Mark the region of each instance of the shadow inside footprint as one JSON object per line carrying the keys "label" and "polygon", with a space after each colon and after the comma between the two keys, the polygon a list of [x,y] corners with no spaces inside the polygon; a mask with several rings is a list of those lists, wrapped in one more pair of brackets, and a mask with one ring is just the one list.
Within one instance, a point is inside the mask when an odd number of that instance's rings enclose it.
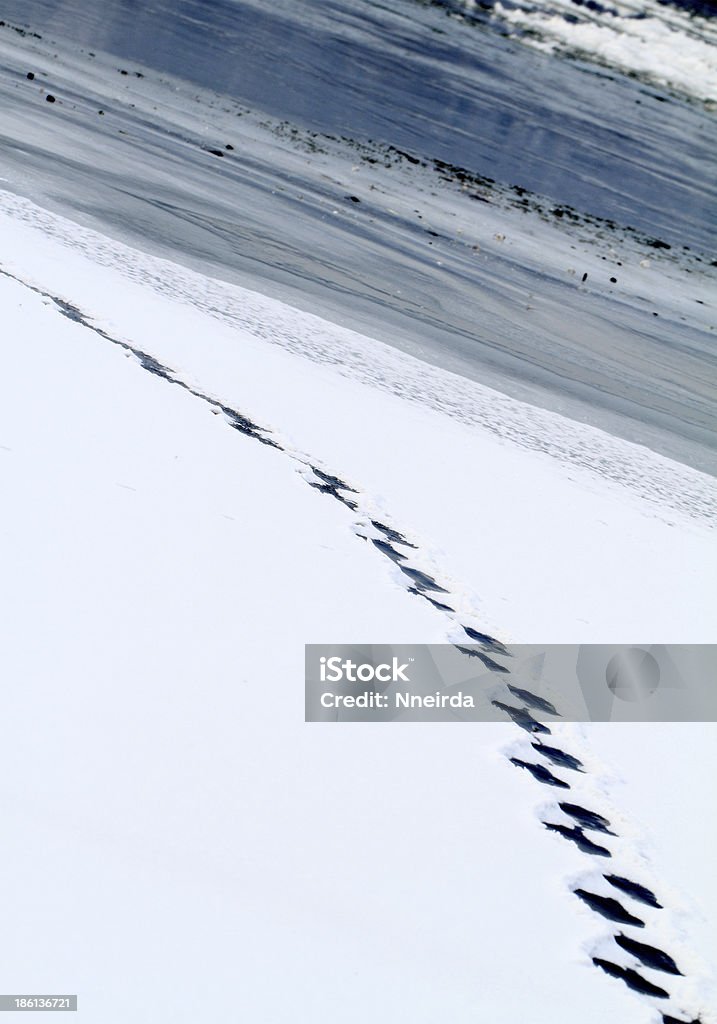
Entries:
{"label": "shadow inside footprint", "polygon": [[623,949],[638,958],[645,966],[674,975],[681,976],[682,972],[678,969],[674,960],[660,949],[633,939],[621,933],[614,937],[616,943]]}
{"label": "shadow inside footprint", "polygon": [[438,610],[453,613],[454,609],[447,605],[430,597],[427,593],[415,587],[409,587],[408,592],[421,597],[427,601]]}
{"label": "shadow inside footprint", "polygon": [[[283,450],[280,445],[272,439],[263,435],[260,428],[249,419],[234,410],[221,406],[222,409],[226,416],[231,427],[241,433],[263,444],[281,451]],[[190,392],[198,396],[196,392]]]}
{"label": "shadow inside footprint", "polygon": [[626,911],[618,901],[610,897],[606,897],[588,892],[581,888],[574,890],[575,895],[588,905],[591,909],[612,921],[623,924],[643,928],[645,927],[644,922]]}
{"label": "shadow inside footprint", "polygon": [[395,562],[405,561],[407,556],[394,549],[389,542],[381,539],[371,538],[373,545],[384,554]]}
{"label": "shadow inside footprint", "polygon": [[326,472],[313,465],[309,467],[316,477],[320,479],[323,483],[335,488],[353,493],[357,493],[355,489],[351,487],[342,480],[334,475]]}
{"label": "shadow inside footprint", "polygon": [[538,781],[544,784],[560,788],[569,789],[569,784],[556,777],[544,766],[530,763],[515,757],[511,757],[510,760],[513,765],[526,769]]}
{"label": "shadow inside footprint", "polygon": [[669,998],[669,993],[643,978],[634,970],[621,967],[609,961],[594,956],[591,962],[611,976],[622,980],[633,990],[642,994],[660,998]]}
{"label": "shadow inside footprint", "polygon": [[[327,483],[307,480],[310,486],[322,493],[330,495],[350,509],[352,511],[356,511],[358,507],[356,503],[345,496],[335,485]],[[266,439],[259,437],[257,439],[262,440],[266,443]],[[231,425],[236,427],[236,423]]]}
{"label": "shadow inside footprint", "polygon": [[558,805],[568,816],[572,817],[579,822],[582,827],[614,836],[616,833],[612,832],[608,827],[610,824],[609,820],[598,814],[580,806],[570,803],[562,802]]}
{"label": "shadow inside footprint", "polygon": [[491,671],[501,673],[508,673],[509,669],[499,664],[482,651],[475,648],[470,648],[456,644],[454,644],[455,649],[468,656],[477,658]]}
{"label": "shadow inside footprint", "polygon": [[53,301],[61,314],[72,321],[91,328],[84,315],[76,306],[58,297],[53,297]]}
{"label": "shadow inside footprint", "polygon": [[420,590],[426,590],[435,591],[446,594],[449,592],[442,587],[429,575],[409,566],[403,565],[397,562],[398,568],[406,575],[413,580],[416,587]]}
{"label": "shadow inside footprint", "polygon": [[173,380],[172,371],[153,357],[146,353],[137,350],[135,353],[142,367],[155,375],[171,382]]}
{"label": "shadow inside footprint", "polygon": [[471,627],[463,625],[462,627],[468,636],[473,640],[484,645],[505,656],[510,656],[510,653],[501,642],[488,635],[478,631]]}
{"label": "shadow inside footprint", "polygon": [[611,885],[630,896],[636,900],[657,909],[662,909],[662,905],[658,902],[654,893],[645,887],[624,877],[611,874],[603,876]]}
{"label": "shadow inside footprint", "polygon": [[586,836],[578,826],[570,827],[558,824],[543,822],[546,828],[562,836],[566,839],[575,843],[582,852],[599,856],[607,857],[611,857],[611,852],[607,849],[595,843]]}
{"label": "shadow inside footprint", "polygon": [[551,702],[527,690],[515,686],[511,684],[507,684],[508,688],[512,694],[522,700],[531,707],[535,709],[555,716],[560,717],[559,713]]}
{"label": "shadow inside footprint", "polygon": [[533,718],[526,709],[517,708],[506,705],[499,701],[491,700],[492,705],[502,710],[519,726],[530,733],[537,733],[550,734],[550,729],[546,726]]}
{"label": "shadow inside footprint", "polygon": [[392,543],[397,543],[416,550],[416,545],[409,542],[407,540],[402,534],[395,530],[378,521],[370,520],[372,526],[376,529],[383,533],[386,538]]}
{"label": "shadow inside footprint", "polygon": [[541,741],[536,741],[531,744],[533,748],[547,758],[553,763],[576,771],[583,771],[583,764],[575,757],[557,748],[543,744]]}

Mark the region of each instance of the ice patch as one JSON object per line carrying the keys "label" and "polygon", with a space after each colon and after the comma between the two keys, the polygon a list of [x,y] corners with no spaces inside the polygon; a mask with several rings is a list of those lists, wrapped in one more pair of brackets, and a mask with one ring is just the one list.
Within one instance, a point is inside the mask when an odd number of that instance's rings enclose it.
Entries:
{"label": "ice patch", "polygon": [[628,73],[642,76],[658,85],[670,88],[702,101],[717,102],[717,35],[710,21],[657,3],[577,3],[572,0],[549,0],[544,2],[507,6],[499,2],[494,7],[494,15],[513,28],[522,30],[526,42],[540,49],[579,56]]}

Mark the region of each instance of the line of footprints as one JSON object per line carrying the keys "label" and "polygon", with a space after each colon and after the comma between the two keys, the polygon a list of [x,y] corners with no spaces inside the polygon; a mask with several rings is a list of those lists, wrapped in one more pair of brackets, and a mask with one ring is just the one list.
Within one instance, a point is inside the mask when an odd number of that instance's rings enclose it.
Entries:
{"label": "line of footprints", "polygon": [[[645,929],[645,923],[639,915],[640,905],[657,910],[663,909],[654,892],[637,882],[614,873],[604,873],[603,878],[622,897],[606,896],[578,887],[572,891],[590,909],[621,928],[613,934],[614,943],[637,961],[638,968],[648,968],[666,975],[679,976],[683,975],[675,961],[668,953],[627,933],[622,929]],[[571,789],[569,783],[554,774],[553,767],[583,774],[585,770],[579,759],[561,748],[545,741],[543,737],[552,735],[550,728],[534,718],[529,709],[559,717],[559,713],[553,705],[540,696],[509,684],[508,689],[523,705],[518,707],[497,701],[492,702],[531,736],[531,746],[551,767],[543,763],[529,761],[513,756],[509,758],[512,764],[527,771],[541,784],[563,791]],[[597,812],[567,800],[560,800],[557,807],[575,824],[567,825],[543,820],[546,829],[575,844],[582,852],[594,857],[612,858],[611,851],[599,842],[600,835],[617,837],[609,820]],[[633,991],[659,999],[670,999],[670,994],[665,988],[649,980],[637,969],[622,966],[604,957],[592,956],[592,963],[611,977],[621,980]],[[663,1013],[662,1024],[702,1024],[699,1018],[690,1021]]]}
{"label": "line of footprints", "polygon": [[[634,960],[639,969],[622,966],[604,957],[592,956],[592,963],[610,976],[620,980],[635,992],[659,999],[670,999],[667,989],[643,977],[640,969],[648,968],[666,975],[681,976],[682,972],[670,955],[657,947],[637,939],[622,929],[645,929],[645,922],[615,897],[576,888],[574,893],[586,906],[609,921],[621,926],[613,935],[614,942]],[[531,735],[531,746],[548,764],[510,757],[511,764],[527,771],[540,783],[563,791],[571,789],[570,784],[554,774],[554,767],[584,774],[585,768],[576,756],[542,739],[551,735],[551,728],[534,718],[531,710],[560,718],[558,710],[546,699],[525,689],[506,683],[509,693],[521,703],[517,706],[494,700],[493,704]],[[410,592],[426,600],[439,611],[456,614],[443,596],[449,594],[430,575],[410,564],[409,556],[400,552],[400,548],[417,549],[402,534],[374,519],[369,519],[370,526],[357,525],[357,535],[370,542],[405,574]],[[547,829],[574,843],[583,852],[589,855],[609,859],[612,855],[610,850],[586,833],[616,837],[609,820],[598,813],[573,802],[559,801],[559,809],[576,824],[570,826],[548,821],[542,822]],[[479,658],[483,664],[494,672],[509,673],[508,669],[490,655],[505,656],[509,653],[500,641],[469,626],[461,625],[471,646],[453,645],[464,654]],[[657,910],[663,909],[654,892],[639,883],[615,873],[604,873],[603,878],[628,904],[641,905]],[[310,485],[342,502],[353,512],[359,511],[359,502],[350,496],[358,493],[336,477],[311,466],[307,481]],[[662,1013],[662,1024],[702,1024],[699,1018],[690,1020]]]}
{"label": "line of footprints", "polygon": [[[149,354],[118,338],[92,323],[91,318],[69,302],[22,281],[25,286],[53,302],[60,313],[135,357],[142,368],[176,386],[208,404],[214,413],[223,415],[229,426],[241,434],[283,454],[299,464],[299,471],[310,486],[340,502],[352,513],[361,515],[359,493],[340,478],[327,472],[279,444],[270,431],[257,425],[249,418],[189,385]],[[426,601],[438,611],[454,616],[467,637],[464,645],[455,642],[455,647],[467,656],[477,658],[494,673],[510,672],[490,655],[506,657],[509,653],[499,640],[459,622],[456,611],[447,602],[450,593],[428,573],[410,563],[418,557],[405,554],[401,549],[416,552],[418,548],[396,530],[369,515],[354,525],[356,535],[369,542],[404,574],[408,591]],[[508,683],[508,690],[522,705],[516,706],[494,700],[493,704],[530,735],[533,749],[549,764],[510,757],[515,766],[527,771],[540,783],[563,791],[571,789],[570,784],[554,774],[553,767],[579,773],[586,771],[576,756],[542,739],[552,734],[550,728],[533,717],[531,710],[560,717],[556,708],[542,697]],[[562,800],[557,806],[575,825],[542,822],[547,829],[574,843],[584,853],[594,857],[611,858],[610,850],[585,833],[614,836],[607,818],[575,803]],[[641,966],[671,977],[682,973],[673,959],[663,951],[620,930],[613,935],[614,942]],[[622,928],[643,929],[645,922],[615,898],[576,887],[574,894],[592,910]],[[622,981],[635,992],[660,999],[669,999],[667,990],[644,977],[638,969],[624,967],[605,958],[594,956],[592,962],[607,974]],[[625,900],[657,910],[663,909],[654,893],[641,884],[616,874],[607,873],[602,876]],[[662,1024],[703,1024],[699,1018],[690,1021],[664,1013]],[[20,280],[4,269],[2,275]]]}

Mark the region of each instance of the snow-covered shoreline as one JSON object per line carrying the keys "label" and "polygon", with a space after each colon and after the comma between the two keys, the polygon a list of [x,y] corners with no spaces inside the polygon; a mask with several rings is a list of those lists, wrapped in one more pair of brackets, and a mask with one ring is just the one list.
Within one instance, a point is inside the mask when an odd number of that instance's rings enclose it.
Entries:
{"label": "snow-covered shoreline", "polygon": [[185,378],[274,431],[283,442],[370,495],[377,514],[390,514],[402,530],[420,536],[433,564],[485,619],[486,630],[525,642],[625,640],[652,632],[683,642],[700,642],[708,630],[714,544],[710,518],[715,486],[713,479],[598,431],[506,398],[381,344],[244,289],[208,279],[80,228],[6,193],[2,198],[4,236],[14,239],[3,269],[79,307],[90,321],[137,345]]}
{"label": "snow-covered shoreline", "polygon": [[[543,51],[568,55],[631,74],[653,84],[667,88],[714,107],[717,100],[717,36],[714,20],[656,0],[620,0],[613,2],[587,4],[573,0],[543,0],[527,3],[513,0],[505,5],[498,0],[492,8],[492,15],[513,30],[518,30],[526,43]],[[469,10],[476,7],[475,0],[465,0],[465,7]]]}
{"label": "snow-covered shoreline", "polygon": [[[438,160],[430,137],[410,147],[365,144],[360,137],[313,131],[187,81],[86,49],[64,38],[20,36],[9,25],[0,32],[6,188],[139,249],[276,297],[518,399],[565,414],[711,473],[715,468],[715,424],[708,386],[713,367],[712,259],[703,251],[713,184],[703,175],[709,127],[707,115],[647,96],[630,80],[597,85],[564,67],[532,124],[518,125],[492,142],[479,109],[476,132],[468,125],[456,137],[483,146],[478,162],[459,145],[460,168]],[[516,53],[483,71],[475,84],[469,67],[450,68],[470,101],[486,89],[506,89],[521,67],[544,74],[558,61],[534,58],[515,46]],[[555,189],[552,200],[522,188],[523,166]],[[595,220],[588,212],[598,202],[611,208],[614,220]],[[480,38],[457,27],[451,42],[459,54],[464,39]],[[490,100],[487,113],[500,124],[501,105]]]}

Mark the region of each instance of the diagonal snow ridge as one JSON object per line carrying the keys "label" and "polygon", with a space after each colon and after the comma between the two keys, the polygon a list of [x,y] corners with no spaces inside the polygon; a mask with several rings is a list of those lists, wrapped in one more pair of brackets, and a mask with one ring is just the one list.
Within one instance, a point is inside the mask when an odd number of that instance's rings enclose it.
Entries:
{"label": "diagonal snow ridge", "polygon": [[[447,639],[468,656],[477,657],[504,682],[508,703],[493,701],[530,739],[531,754],[517,757],[513,746],[506,752],[512,764],[527,771],[538,783],[569,794],[543,807],[538,816],[548,832],[575,845],[587,858],[600,858],[598,870],[590,871],[570,887],[575,896],[589,911],[612,926],[587,954],[595,967],[657,1005],[666,1005],[672,998],[674,1013],[664,1013],[663,1024],[708,1024],[702,1016],[687,1019],[683,1005],[696,1000],[685,987],[673,997],[669,987],[675,979],[690,980],[682,955],[677,959],[664,948],[677,940],[658,919],[665,909],[664,896],[652,889],[635,869],[620,866],[631,861],[625,846],[629,839],[629,821],[614,825],[616,813],[605,806],[606,798],[593,788],[587,756],[559,738],[560,723],[547,725],[533,717],[533,710],[560,720],[559,710],[539,695],[517,687],[504,677],[511,671],[493,658],[508,654],[501,641],[464,622],[453,606],[464,604],[423,567],[417,543],[376,517],[369,499],[348,482],[311,461],[305,454],[293,450],[244,414],[196,388],[145,351],[99,327],[77,305],[25,281],[1,268],[0,273],[53,303],[59,313],[134,357],[143,369],[205,403],[215,415],[222,415],[232,429],[299,464],[297,471],[309,486],[341,503],[354,517],[354,535],[370,544],[394,566],[394,579],[410,593],[424,600],[447,619]],[[551,767],[534,758],[537,752]],[[570,780],[561,776],[568,771]]]}
{"label": "diagonal snow ridge", "polygon": [[233,330],[242,330],[263,344],[274,346],[324,367],[348,379],[391,394],[407,402],[441,414],[468,426],[484,429],[500,440],[548,457],[585,475],[593,486],[609,486],[652,506],[656,515],[673,514],[711,527],[717,520],[717,482],[712,477],[634,443],[617,438],[600,429],[520,401],[478,383],[419,360],[372,338],[368,349],[365,336],[245,288],[201,275],[164,259],[151,256],[49,212],[22,197],[0,190],[0,211],[15,223],[58,244],[72,256],[91,260],[93,266],[117,272],[127,282],[196,311]]}

